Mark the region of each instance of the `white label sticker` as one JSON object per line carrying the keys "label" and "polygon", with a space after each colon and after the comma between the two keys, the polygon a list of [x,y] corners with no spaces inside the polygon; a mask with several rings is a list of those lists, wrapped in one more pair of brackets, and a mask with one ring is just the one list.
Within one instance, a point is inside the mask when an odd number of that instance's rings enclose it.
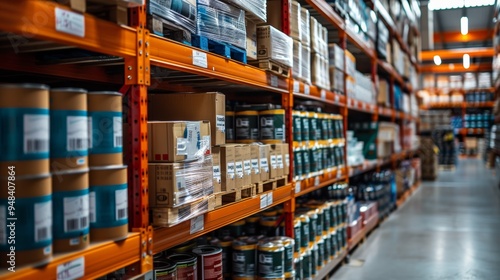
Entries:
{"label": "white label sticker", "polygon": [[128,215],[128,198],[127,189],[122,189],[120,190],[116,190],[115,193],[115,199],[116,215],[116,219],[117,221],[127,219]]}
{"label": "white label sticker", "polygon": [[88,122],[86,116],[67,116],[67,150],[70,151],[84,150],[88,148],[88,128],[87,126]]}
{"label": "white label sticker", "polygon": [[6,214],[6,210],[7,210],[5,205],[0,205],[0,244],[3,245],[7,244],[7,237],[6,218],[7,218]]}
{"label": "white label sticker", "polygon": [[277,165],[279,169],[283,169],[284,167],[283,158],[281,154],[276,157]]}
{"label": "white label sticker", "polygon": [[270,157],[271,163],[271,167],[272,169],[276,169],[278,168],[277,159],[275,155],[271,155]]}
{"label": "white label sticker", "polygon": [[48,202],[36,203],[34,206],[35,228],[34,226],[35,234],[35,242],[40,242],[52,239],[52,201],[46,201]]}
{"label": "white label sticker", "polygon": [[263,169],[265,173],[268,173],[269,171],[269,164],[267,158],[261,158],[260,161],[260,167],[262,171]]}
{"label": "white label sticker", "polygon": [[66,197],[63,199],[64,219],[64,233],[83,230],[89,227],[89,194],[84,195],[71,197]]}
{"label": "white label sticker", "polygon": [[244,173],[248,176],[250,176],[252,172],[251,161],[249,160],[245,160],[243,164],[244,169]]}
{"label": "white label sticker", "polygon": [[269,192],[267,195],[267,206],[269,206],[273,204],[273,192]]}
{"label": "white label sticker", "polygon": [[49,137],[50,131],[49,127],[50,123],[49,116],[47,115],[24,115],[23,122],[24,139],[23,144],[23,150],[24,154],[37,153],[45,153],[49,152]]}
{"label": "white label sticker", "polygon": [[274,75],[271,74],[270,80],[272,88],[273,87],[278,87],[278,77]]}
{"label": "white label sticker", "polygon": [[214,165],[213,168],[213,177],[219,184],[221,181],[221,170],[219,165]]}
{"label": "white label sticker", "polygon": [[225,133],[225,116],[223,115],[216,115],[216,126],[217,130],[223,133]]}
{"label": "white label sticker", "polygon": [[259,162],[258,159],[252,159],[251,162],[253,173],[254,174],[260,174]]}
{"label": "white label sticker", "polygon": [[88,123],[87,122],[88,132],[88,147],[90,150],[93,146],[93,131],[92,118],[90,115],[87,119]]}
{"label": "white label sticker", "polygon": [[83,15],[70,11],[62,9],[56,7],[55,10],[56,29],[57,31],[73,35],[80,37],[85,37],[85,19]]}
{"label": "white label sticker", "polygon": [[290,156],[289,154],[285,154],[285,161],[287,169],[289,166],[290,168]]}
{"label": "white label sticker", "polygon": [[238,178],[243,178],[243,162],[239,161],[235,162],[235,164],[236,174]]}
{"label": "white label sticker", "polygon": [[297,93],[301,92],[300,91],[300,83],[298,81],[294,81],[293,86],[293,91]]}
{"label": "white label sticker", "polygon": [[96,221],[96,207],[95,192],[90,192],[89,195],[89,217],[90,223],[95,223]]}
{"label": "white label sticker", "polygon": [[316,186],[320,184],[320,180],[319,176],[316,176],[315,179],[315,184],[314,182],[315,186]]}
{"label": "white label sticker", "polygon": [[234,162],[231,162],[227,163],[227,173],[228,173],[227,175],[229,178],[234,179],[235,175],[235,164]]}
{"label": "white label sticker", "polygon": [[200,150],[199,148],[200,140],[200,123],[198,122],[187,122],[186,126],[185,133],[187,137],[187,151],[186,149],[188,159],[195,158]]}
{"label": "white label sticker", "polygon": [[320,93],[320,96],[322,100],[326,100],[326,91],[322,89]]}
{"label": "white label sticker", "polygon": [[57,267],[57,280],[72,280],[80,278],[84,276],[85,272],[84,256],[79,258],[65,263],[64,263],[58,266]]}
{"label": "white label sticker", "polygon": [[337,95],[335,95],[334,100],[334,101],[337,105],[339,102],[339,96]]}
{"label": "white label sticker", "polygon": [[122,117],[113,117],[113,132],[114,146],[115,148],[124,146],[123,145],[123,134],[122,129],[123,131],[122,121]]}
{"label": "white label sticker", "polygon": [[208,68],[207,54],[203,52],[195,50],[192,51],[193,59],[193,65],[198,66],[204,68]]}
{"label": "white label sticker", "polygon": [[295,193],[299,193],[301,190],[301,181],[297,181],[295,187]]}
{"label": "white label sticker", "polygon": [[304,93],[307,95],[311,94],[310,93],[310,86],[306,84],[304,86]]}
{"label": "white label sticker", "polygon": [[261,209],[267,207],[267,194],[264,194],[260,196],[260,207]]}
{"label": "white label sticker", "polygon": [[204,230],[204,215],[201,215],[191,219],[190,230],[190,234],[193,234],[200,231]]}

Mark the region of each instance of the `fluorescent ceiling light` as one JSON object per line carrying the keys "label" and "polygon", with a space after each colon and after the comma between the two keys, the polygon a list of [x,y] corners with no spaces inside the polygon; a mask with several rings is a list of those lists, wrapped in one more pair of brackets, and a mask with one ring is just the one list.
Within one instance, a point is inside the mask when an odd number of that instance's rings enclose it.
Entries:
{"label": "fluorescent ceiling light", "polygon": [[442,61],[440,57],[441,56],[436,55],[434,57],[434,63],[439,66],[439,64],[440,66]]}
{"label": "fluorescent ceiling light", "polygon": [[490,6],[495,4],[495,0],[445,0],[447,1],[441,0],[430,0],[428,5],[429,9],[434,10],[452,9],[456,9],[466,7]]}
{"label": "fluorescent ceiling light", "polygon": [[460,23],[461,29],[461,33],[462,35],[466,35],[468,32],[468,18],[464,16],[463,18],[462,16]]}
{"label": "fluorescent ceiling light", "polygon": [[470,55],[468,54],[464,54],[463,57],[463,66],[466,70],[467,69],[470,67]]}

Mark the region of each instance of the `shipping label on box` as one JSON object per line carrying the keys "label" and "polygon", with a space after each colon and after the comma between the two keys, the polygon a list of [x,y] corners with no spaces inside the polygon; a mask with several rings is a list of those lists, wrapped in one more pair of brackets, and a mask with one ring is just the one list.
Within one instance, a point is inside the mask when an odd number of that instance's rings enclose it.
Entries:
{"label": "shipping label on box", "polygon": [[221,186],[222,191],[226,191],[235,189],[236,172],[235,167],[235,145],[229,145],[227,144],[220,147],[220,163],[222,172],[221,177],[222,177]]}
{"label": "shipping label on box", "polygon": [[177,162],[187,160],[197,159],[210,154],[210,123],[207,121],[156,121],[152,122],[148,122],[148,160],[151,162]]}
{"label": "shipping label on box", "polygon": [[214,193],[217,193],[222,191],[221,187],[222,179],[221,174],[222,174],[220,162],[220,148],[219,146],[215,146],[213,147],[212,148],[212,152],[213,172],[213,181]]}

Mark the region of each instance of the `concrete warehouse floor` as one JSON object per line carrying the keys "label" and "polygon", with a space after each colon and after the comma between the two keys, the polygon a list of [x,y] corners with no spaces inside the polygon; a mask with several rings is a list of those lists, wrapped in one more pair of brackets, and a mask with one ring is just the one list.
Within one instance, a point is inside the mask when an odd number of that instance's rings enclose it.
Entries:
{"label": "concrete warehouse floor", "polygon": [[437,180],[433,182],[424,182],[416,193],[400,209],[395,212],[358,247],[350,259],[350,263],[339,268],[330,279],[341,280],[385,280],[389,279],[406,280],[420,279],[424,280],[443,279],[455,280],[462,279],[500,279],[500,191],[497,180],[492,170],[488,170],[482,161],[473,159],[459,160],[456,171],[441,171]]}

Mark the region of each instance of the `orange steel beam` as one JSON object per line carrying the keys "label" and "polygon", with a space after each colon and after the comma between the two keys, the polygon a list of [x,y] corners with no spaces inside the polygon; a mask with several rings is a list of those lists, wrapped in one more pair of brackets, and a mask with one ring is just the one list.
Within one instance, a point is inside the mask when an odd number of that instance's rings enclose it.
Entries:
{"label": "orange steel beam", "polygon": [[[462,59],[464,54],[468,54],[472,57],[494,57],[494,48],[462,48],[460,49],[441,50],[425,51],[421,51],[421,61],[428,61],[433,60],[435,55],[439,55],[442,60],[449,59]],[[426,66],[421,66],[424,67]]]}
{"label": "orange steel beam", "polygon": [[470,65],[469,69],[465,69],[462,64],[450,64],[454,66],[452,68],[448,65],[423,65],[421,68],[421,72],[424,73],[456,73],[471,72],[475,72],[492,71],[492,64],[490,63],[484,63],[480,64],[476,64]]}
{"label": "orange steel beam", "polygon": [[434,42],[447,43],[467,42],[476,41],[483,41],[489,39],[491,39],[493,35],[492,30],[484,29],[479,30],[469,30],[468,34],[464,35],[457,31],[449,32],[434,33]]}

